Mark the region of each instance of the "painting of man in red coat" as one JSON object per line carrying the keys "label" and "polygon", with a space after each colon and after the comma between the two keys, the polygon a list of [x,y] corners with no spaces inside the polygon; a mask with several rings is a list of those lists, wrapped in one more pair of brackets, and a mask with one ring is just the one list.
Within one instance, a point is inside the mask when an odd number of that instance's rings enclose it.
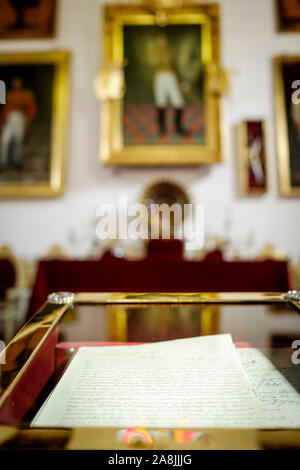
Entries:
{"label": "painting of man in red coat", "polygon": [[6,91],[5,102],[0,103],[0,183],[15,183],[29,184],[39,182],[47,182],[49,178],[51,162],[54,114],[55,66],[51,64],[36,63],[22,63],[19,58],[19,63],[0,63],[0,79],[5,85]]}
{"label": "painting of man in red coat", "polygon": [[14,77],[11,84],[11,88],[7,94],[6,103],[3,107],[0,117],[1,132],[0,143],[0,169],[5,169],[11,166],[17,168],[21,166],[24,139],[28,128],[36,115],[37,111],[37,106],[34,92],[25,88],[21,77]]}

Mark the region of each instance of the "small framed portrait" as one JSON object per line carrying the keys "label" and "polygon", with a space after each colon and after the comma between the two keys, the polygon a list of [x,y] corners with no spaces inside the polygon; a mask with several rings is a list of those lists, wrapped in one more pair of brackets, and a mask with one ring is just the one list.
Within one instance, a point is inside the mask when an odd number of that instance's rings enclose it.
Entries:
{"label": "small framed portrait", "polygon": [[287,32],[296,31],[300,32],[300,4],[299,0],[276,0],[278,29],[282,32]]}
{"label": "small framed portrait", "polygon": [[237,129],[238,133],[238,171],[239,187],[241,195],[257,195],[264,194],[267,190],[267,173],[266,156],[265,123],[260,120],[248,120],[241,122]]}
{"label": "small framed portrait", "polygon": [[211,90],[209,78],[213,70],[217,70],[219,66],[219,23],[218,8],[215,4],[182,8],[169,13],[163,26],[154,11],[134,6],[110,6],[105,9],[105,27],[106,63],[112,67],[123,67],[124,92],[122,96],[102,102],[101,158],[104,163],[115,165],[183,165],[217,162],[221,160],[219,109],[220,96]]}
{"label": "small framed portrait", "polygon": [[0,0],[0,39],[14,39],[39,38],[50,37],[54,35],[57,0]]}
{"label": "small framed portrait", "polygon": [[5,88],[4,99],[0,105],[0,197],[33,197],[56,196],[62,193],[63,187],[63,173],[65,154],[65,145],[67,125],[68,95],[68,71],[69,57],[67,52],[48,52],[44,53],[29,53],[0,55],[0,79]]}
{"label": "small framed portrait", "polygon": [[280,184],[280,191],[283,196],[300,197],[300,79],[300,56],[296,57],[279,57],[274,60],[275,80],[276,127],[278,163],[278,169]]}

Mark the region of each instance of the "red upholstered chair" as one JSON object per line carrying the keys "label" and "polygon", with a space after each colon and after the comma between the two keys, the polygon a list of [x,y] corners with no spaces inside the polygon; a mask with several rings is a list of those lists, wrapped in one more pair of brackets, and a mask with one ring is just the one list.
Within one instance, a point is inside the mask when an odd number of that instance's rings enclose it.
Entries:
{"label": "red upholstered chair", "polygon": [[12,261],[8,258],[0,258],[0,298],[4,298],[6,291],[10,288],[14,287],[16,282],[16,272],[15,267]]}

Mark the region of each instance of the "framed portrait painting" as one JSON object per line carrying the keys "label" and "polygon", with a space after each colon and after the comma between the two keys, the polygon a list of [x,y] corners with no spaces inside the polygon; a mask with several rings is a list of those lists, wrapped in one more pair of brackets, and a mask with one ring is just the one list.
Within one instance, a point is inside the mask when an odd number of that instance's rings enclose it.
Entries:
{"label": "framed portrait painting", "polygon": [[141,7],[131,6],[108,6],[105,10],[105,63],[123,71],[124,93],[119,98],[102,101],[101,158],[104,163],[115,165],[191,165],[216,162],[221,160],[219,109],[220,96],[211,90],[209,77],[212,69],[219,67],[219,25],[218,6],[213,5],[185,6],[178,11],[170,12],[164,25],[158,24],[155,13]]}
{"label": "framed portrait painting", "polygon": [[281,195],[291,197],[300,196],[300,88],[300,56],[298,57],[279,57],[274,60],[275,76],[275,93],[276,115],[276,130],[278,161],[278,167]]}
{"label": "framed portrait painting", "polygon": [[67,52],[28,53],[0,55],[0,82],[5,85],[5,100],[0,106],[0,197],[32,197],[57,196],[63,192],[63,172],[64,166],[68,100],[68,69],[69,57]]}
{"label": "framed portrait painting", "polygon": [[299,0],[276,0],[278,29],[282,32],[289,32],[296,31],[300,32],[300,4]]}
{"label": "framed portrait painting", "polygon": [[237,129],[238,135],[238,147],[237,151],[238,155],[238,168],[239,190],[242,195],[251,195],[255,196],[264,194],[267,190],[267,177],[266,154],[265,123],[260,120],[248,120],[241,122]]}
{"label": "framed portrait painting", "polygon": [[22,39],[50,37],[54,35],[57,0],[0,0],[0,39]]}

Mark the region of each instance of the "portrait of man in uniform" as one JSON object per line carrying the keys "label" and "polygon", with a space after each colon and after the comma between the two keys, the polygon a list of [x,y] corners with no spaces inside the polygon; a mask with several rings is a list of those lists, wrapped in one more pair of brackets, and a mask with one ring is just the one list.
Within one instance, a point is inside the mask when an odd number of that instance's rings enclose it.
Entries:
{"label": "portrait of man in uniform", "polygon": [[203,67],[201,52],[201,25],[169,25],[165,27],[146,26],[125,26],[124,31],[124,53],[126,61],[125,73],[126,89],[124,112],[124,118],[125,140],[126,144],[157,144],[161,145],[176,144],[203,144],[205,127],[204,112]]}

